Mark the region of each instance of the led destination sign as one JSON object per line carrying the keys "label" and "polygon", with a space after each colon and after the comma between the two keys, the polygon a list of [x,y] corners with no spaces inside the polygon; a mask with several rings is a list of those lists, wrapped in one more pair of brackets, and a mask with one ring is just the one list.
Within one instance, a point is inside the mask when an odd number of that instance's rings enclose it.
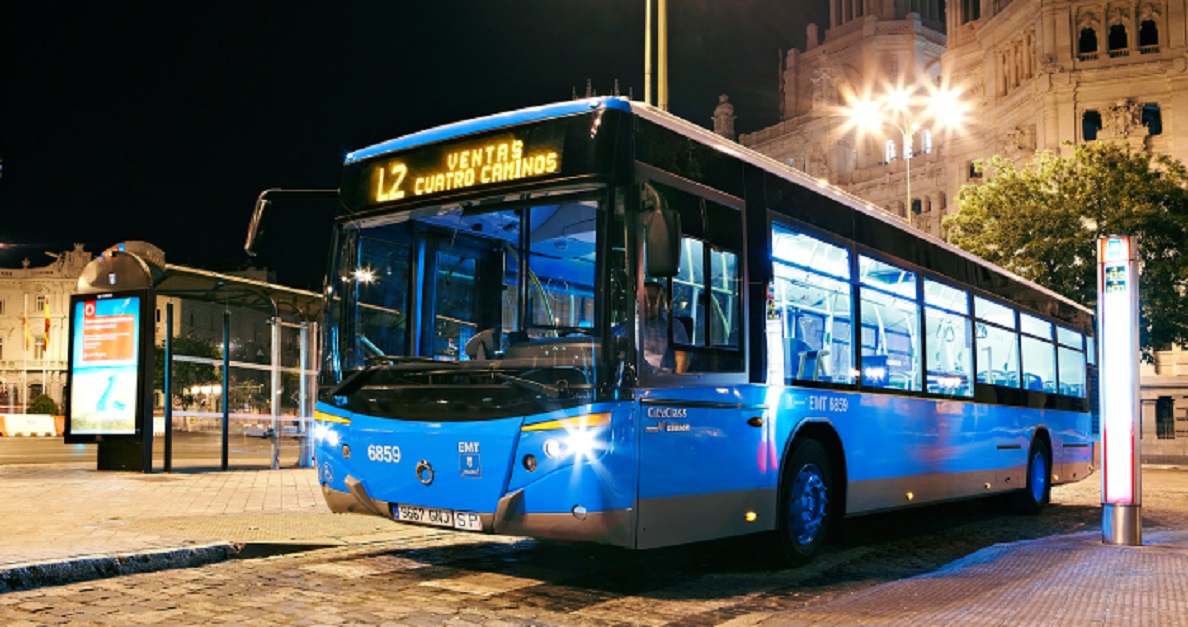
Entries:
{"label": "led destination sign", "polygon": [[509,182],[560,173],[561,167],[561,151],[558,142],[552,137],[534,137],[527,139],[505,133],[485,140],[414,153],[397,158],[379,161],[369,166],[369,188],[367,200],[369,204],[380,204],[492,184]]}

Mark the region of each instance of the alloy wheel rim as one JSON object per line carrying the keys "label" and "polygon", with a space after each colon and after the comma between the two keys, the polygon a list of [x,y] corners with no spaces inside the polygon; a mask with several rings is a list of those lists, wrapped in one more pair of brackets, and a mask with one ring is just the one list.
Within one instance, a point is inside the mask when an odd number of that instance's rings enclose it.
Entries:
{"label": "alloy wheel rim", "polygon": [[820,532],[825,522],[828,500],[827,488],[821,475],[820,469],[814,464],[807,464],[797,473],[792,489],[788,513],[790,530],[797,543],[802,546],[811,544]]}
{"label": "alloy wheel rim", "polygon": [[1038,503],[1042,501],[1046,489],[1047,475],[1047,459],[1042,453],[1038,453],[1035,457],[1031,467],[1031,480],[1032,496],[1034,501]]}

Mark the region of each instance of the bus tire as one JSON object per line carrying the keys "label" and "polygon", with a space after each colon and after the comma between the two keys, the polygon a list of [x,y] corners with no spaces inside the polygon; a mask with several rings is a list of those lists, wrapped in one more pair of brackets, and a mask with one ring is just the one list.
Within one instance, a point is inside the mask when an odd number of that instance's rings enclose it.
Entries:
{"label": "bus tire", "polygon": [[1020,513],[1032,515],[1040,513],[1050,500],[1052,468],[1051,453],[1045,438],[1035,437],[1032,441],[1028,456],[1026,488],[1016,495],[1016,508]]}
{"label": "bus tire", "polygon": [[828,535],[837,507],[829,502],[837,493],[834,483],[831,462],[823,446],[815,439],[804,439],[795,443],[785,464],[779,503],[778,531],[779,543],[784,560],[794,566],[806,565],[819,554]]}

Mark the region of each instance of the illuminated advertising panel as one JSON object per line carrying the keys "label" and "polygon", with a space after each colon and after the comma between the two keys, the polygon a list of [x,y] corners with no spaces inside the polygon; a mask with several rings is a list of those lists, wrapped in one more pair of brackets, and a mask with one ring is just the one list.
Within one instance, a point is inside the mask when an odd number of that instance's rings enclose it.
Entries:
{"label": "illuminated advertising panel", "polygon": [[1099,240],[1099,328],[1101,381],[1109,383],[1100,387],[1100,398],[1103,452],[1103,504],[1131,506],[1140,503],[1137,477],[1138,459],[1138,327],[1138,275],[1134,237],[1114,236]]}
{"label": "illuminated advertising panel", "polygon": [[139,434],[144,360],[144,314],[147,298],[144,293],[79,295],[71,297],[70,326],[70,386],[67,402],[66,442],[90,442],[113,436],[134,437]]}

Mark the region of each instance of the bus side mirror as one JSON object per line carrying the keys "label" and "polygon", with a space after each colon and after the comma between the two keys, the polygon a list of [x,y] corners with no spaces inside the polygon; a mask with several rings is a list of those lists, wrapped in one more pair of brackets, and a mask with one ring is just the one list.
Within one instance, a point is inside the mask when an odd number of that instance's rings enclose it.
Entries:
{"label": "bus side mirror", "polygon": [[646,251],[645,267],[647,275],[654,278],[669,278],[677,275],[680,261],[681,227],[679,214],[668,207],[662,196],[651,185],[644,185],[644,202],[643,223]]}
{"label": "bus side mirror", "polygon": [[248,232],[244,247],[245,252],[250,256],[255,256],[257,252],[257,239],[264,233],[263,225],[264,216],[272,201],[265,199],[265,195],[271,190],[266,190],[260,194],[257,200],[249,223]]}
{"label": "bus side mirror", "polygon": [[292,189],[270,188],[259,193],[250,222],[247,236],[244,247],[245,252],[251,256],[256,256],[258,240],[264,231],[265,215],[272,202],[266,197],[270,195],[293,199],[339,198],[339,193],[338,189]]}

